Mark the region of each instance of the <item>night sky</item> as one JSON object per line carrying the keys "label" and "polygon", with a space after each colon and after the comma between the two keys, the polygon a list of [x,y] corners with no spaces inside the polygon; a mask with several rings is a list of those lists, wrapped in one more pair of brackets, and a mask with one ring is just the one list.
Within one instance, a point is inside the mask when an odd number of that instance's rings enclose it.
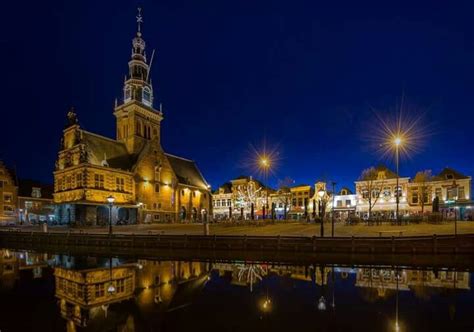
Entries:
{"label": "night sky", "polygon": [[353,182],[364,168],[384,162],[390,165],[392,161],[380,157],[366,140],[375,126],[374,111],[385,116],[392,112],[403,96],[412,117],[421,114],[430,132],[419,152],[401,160],[401,174],[412,176],[419,170],[431,168],[435,174],[448,165],[468,175],[474,175],[473,133],[474,113],[474,1],[376,1],[369,3],[357,1],[191,1],[161,0],[154,1],[3,1],[1,7],[1,105],[0,156],[9,166],[16,167],[19,176],[52,182],[52,174],[67,110],[74,105],[83,128],[110,137],[115,137],[114,99],[122,96],[123,81],[131,51],[131,42],[136,30],[136,7],[142,6],[144,19],[143,36],[147,44],[147,54],[156,49],[152,72],[156,105],[163,102],[162,143],[165,151],[195,160],[209,183],[215,187],[236,176],[253,173],[252,169],[244,166],[252,156],[250,146],[274,148],[280,152],[278,166],[268,180],[274,187],[279,179],[290,177],[297,183],[311,184],[322,178],[353,187]]}

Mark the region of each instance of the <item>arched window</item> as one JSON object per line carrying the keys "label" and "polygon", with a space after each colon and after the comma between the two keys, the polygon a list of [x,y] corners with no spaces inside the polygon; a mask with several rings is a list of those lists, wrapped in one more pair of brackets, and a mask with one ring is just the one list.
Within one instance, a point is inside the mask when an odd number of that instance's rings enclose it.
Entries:
{"label": "arched window", "polygon": [[124,92],[124,101],[126,102],[130,100],[131,98],[131,88],[130,86],[126,86]]}
{"label": "arched window", "polygon": [[143,103],[150,106],[151,104],[151,89],[147,87],[146,86],[143,90],[143,95],[142,97]]}

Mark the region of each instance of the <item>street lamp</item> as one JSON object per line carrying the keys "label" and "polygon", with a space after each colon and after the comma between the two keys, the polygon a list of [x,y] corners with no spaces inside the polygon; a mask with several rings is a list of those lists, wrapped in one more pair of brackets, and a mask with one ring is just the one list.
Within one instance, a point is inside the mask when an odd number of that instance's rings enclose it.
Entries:
{"label": "street lamp", "polygon": [[331,221],[332,225],[331,232],[331,237],[334,237],[334,226],[335,202],[335,190],[336,182],[332,181],[332,193],[333,197],[332,202],[332,208]]}
{"label": "street lamp", "polygon": [[395,152],[396,172],[396,216],[397,224],[400,224],[399,213],[399,196],[400,192],[399,191],[399,149],[403,141],[401,137],[402,136],[396,136],[393,141],[393,143],[395,147]]}
{"label": "street lamp", "polygon": [[111,195],[107,197],[107,201],[109,205],[109,235],[112,235],[112,211],[113,205],[115,201],[115,197],[114,197]]}
{"label": "street lamp", "polygon": [[324,189],[322,188],[318,191],[319,201],[319,213],[321,221],[320,228],[320,236],[323,237],[324,237],[324,218],[323,209],[325,208],[324,205],[323,199],[326,193]]}
{"label": "street lamp", "polygon": [[[269,171],[271,166],[271,160],[266,155],[262,155],[264,156],[261,156],[258,163],[260,168],[263,172],[264,178],[264,182],[265,182]],[[268,207],[268,188],[266,188],[265,191],[265,201],[264,206],[262,211],[263,213],[263,218],[265,221]],[[263,185],[265,186],[265,183]]]}

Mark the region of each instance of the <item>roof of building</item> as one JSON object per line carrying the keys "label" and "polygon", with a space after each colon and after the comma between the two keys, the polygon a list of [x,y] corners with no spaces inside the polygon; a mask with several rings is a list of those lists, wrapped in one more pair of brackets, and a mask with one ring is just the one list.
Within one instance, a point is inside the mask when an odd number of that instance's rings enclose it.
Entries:
{"label": "roof of building", "polygon": [[229,182],[227,182],[223,184],[212,193],[215,194],[219,194],[221,189],[223,190],[223,193],[231,193],[232,191],[232,184]]}
{"label": "roof of building", "polygon": [[291,189],[293,189],[305,187],[311,187],[311,185],[307,184],[299,184],[297,185],[292,185],[288,187]]}
{"label": "roof of building", "polygon": [[14,183],[14,185],[18,185],[18,180],[17,175],[14,169],[12,168],[7,167],[3,162],[4,161],[0,160],[0,169],[3,168],[4,168],[7,173],[10,177]]}
{"label": "roof of building", "polygon": [[[136,155],[130,155],[127,150],[126,145],[122,142],[102,136],[97,134],[82,130],[82,142],[87,146],[88,160],[92,165],[104,166],[104,160],[108,167],[122,170],[131,171],[140,158],[140,154]],[[179,183],[205,189],[207,189],[208,185],[203,176],[197,167],[194,161],[170,154],[165,153],[170,165],[177,177]],[[144,154],[149,146],[147,143],[142,151]]]}
{"label": "roof of building", "polygon": [[209,187],[203,176],[197,167],[196,163],[194,161],[173,155],[166,153],[165,154],[172,168],[177,177],[180,184],[184,184],[206,189]]}
{"label": "roof of building", "polygon": [[[385,176],[384,179],[395,179],[397,178],[397,174],[384,165],[379,165],[375,167],[372,168],[374,169],[376,173],[383,172]],[[366,178],[371,175],[367,174],[366,175],[366,171],[372,169],[370,168],[365,170],[364,170],[359,179],[358,178],[359,181],[374,180],[380,180],[377,178],[378,174],[375,174],[376,176],[377,177],[372,179]]]}
{"label": "roof of building", "polygon": [[134,162],[133,156],[129,155],[124,143],[99,135],[83,130],[82,131],[82,141],[87,147],[88,159],[91,164],[96,165],[103,166],[103,161],[106,161],[109,167],[128,171],[132,169]]}
{"label": "roof of building", "polygon": [[442,171],[435,176],[433,178],[434,181],[451,180],[464,179],[468,179],[469,177],[451,168],[447,167],[445,167]]}
{"label": "roof of building", "polygon": [[41,190],[41,198],[53,199],[54,186],[51,184],[45,184],[39,181],[30,179],[20,179],[19,182],[18,196],[25,197],[32,197],[32,194],[33,188],[40,188]]}
{"label": "roof of building", "polygon": [[352,190],[347,187],[342,187],[338,194],[339,195],[343,195],[342,193],[344,189],[346,191],[348,195],[352,195],[353,194]]}

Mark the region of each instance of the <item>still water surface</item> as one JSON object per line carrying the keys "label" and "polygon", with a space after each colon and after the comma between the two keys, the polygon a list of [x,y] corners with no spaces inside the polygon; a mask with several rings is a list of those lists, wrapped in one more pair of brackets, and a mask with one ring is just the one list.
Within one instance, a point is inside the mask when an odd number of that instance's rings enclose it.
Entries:
{"label": "still water surface", "polygon": [[61,254],[49,254],[1,249],[0,254],[0,332],[19,331],[286,331],[396,331],[400,331],[474,331],[474,297],[472,275],[469,271],[457,271],[450,269],[426,270],[403,266],[353,266],[349,267],[315,264],[304,266],[244,261],[165,261],[138,259],[134,260],[117,257],[72,256]]}

